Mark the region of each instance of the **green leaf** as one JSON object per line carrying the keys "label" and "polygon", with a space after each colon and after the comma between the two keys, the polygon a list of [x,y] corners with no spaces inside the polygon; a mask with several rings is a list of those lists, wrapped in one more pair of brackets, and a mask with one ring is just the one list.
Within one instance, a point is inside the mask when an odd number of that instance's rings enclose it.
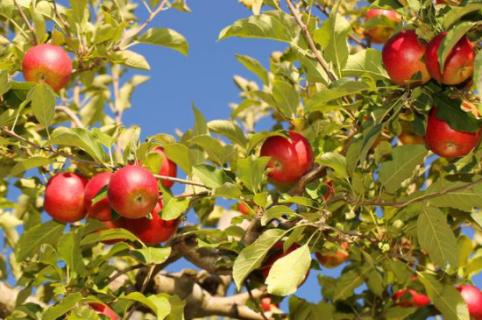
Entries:
{"label": "green leaf", "polygon": [[351,270],[344,273],[337,279],[336,284],[334,290],[334,294],[333,298],[336,302],[336,300],[344,299],[348,297],[353,294],[353,291],[363,283],[363,277],[360,270]]}
{"label": "green leaf", "polygon": [[[430,206],[441,207],[447,207],[469,212],[474,208],[478,208],[482,202],[482,185],[476,184],[468,188],[464,188],[460,190],[447,193],[443,191],[450,189],[464,186],[467,182],[456,181],[452,181],[445,179],[439,179],[429,187],[426,191],[427,194],[432,194],[439,193],[441,194],[429,200]],[[478,177],[474,177],[476,180]]]}
{"label": "green leaf", "polygon": [[349,56],[346,64],[342,71],[342,75],[345,77],[361,77],[367,75],[376,80],[388,79],[388,74],[383,66],[382,61],[381,51],[372,48],[368,48],[360,51],[356,53]]}
{"label": "green leaf", "polygon": [[43,157],[31,157],[33,158],[23,159],[17,162],[17,163],[11,170],[9,174],[11,177],[16,176],[28,170],[39,167],[47,165],[52,163],[56,160],[54,159]]}
{"label": "green leaf", "polygon": [[459,292],[450,284],[445,285],[439,282],[433,275],[426,273],[420,273],[418,278],[425,287],[427,293],[435,307],[441,312],[445,320],[468,320],[470,319],[467,307]]}
{"label": "green leaf", "polygon": [[261,221],[262,225],[265,225],[271,221],[271,220],[279,218],[286,215],[287,216],[296,216],[297,214],[290,207],[282,205],[276,205],[269,208],[262,217]]}
{"label": "green leaf", "polygon": [[164,208],[163,208],[161,217],[165,220],[172,220],[176,219],[184,213],[186,212],[189,207],[190,202],[188,198],[180,198],[170,197],[166,202]]}
{"label": "green leaf", "polygon": [[240,186],[236,184],[230,183],[226,183],[221,186],[215,189],[214,194],[214,196],[223,198],[228,199],[238,199],[241,197],[242,193]]}
{"label": "green leaf", "polygon": [[87,21],[89,17],[88,2],[87,0],[70,0],[72,11],[71,15],[75,22],[80,23],[84,21]]}
{"label": "green leaf", "polygon": [[[474,87],[480,100],[482,100],[482,50],[479,50],[476,55],[476,57],[474,63],[474,70],[473,79]],[[482,104],[478,104],[479,112],[481,112],[482,114]]]}
{"label": "green leaf", "polygon": [[51,123],[53,119],[55,112],[55,96],[52,90],[49,85],[43,83],[39,83],[34,86],[29,92],[28,97],[31,101],[31,105],[32,111],[35,117],[43,127],[47,128]]}
{"label": "green leaf", "polygon": [[9,82],[8,72],[4,70],[0,70],[0,96],[2,96],[11,89],[11,85]]}
{"label": "green leaf", "polygon": [[239,159],[237,163],[236,174],[237,176],[242,182],[246,187],[255,193],[261,188],[262,183],[263,183],[267,165],[269,161],[269,157],[250,157],[243,159]]}
{"label": "green leaf", "polygon": [[81,293],[78,292],[65,296],[58,304],[46,309],[42,316],[42,320],[55,320],[59,318],[64,315],[76,306],[83,298]]}
{"label": "green leaf", "polygon": [[83,263],[83,259],[80,248],[80,239],[75,233],[71,232],[62,236],[59,240],[57,248],[58,252],[69,268],[71,272],[71,277],[75,277],[76,275],[81,276],[85,275],[87,271]]}
{"label": "green leaf", "polygon": [[173,144],[167,145],[163,148],[168,158],[174,162],[185,172],[190,176],[192,169],[192,164],[189,149],[186,145],[179,143],[175,143]]}
{"label": "green leaf", "polygon": [[293,18],[282,11],[278,10],[274,11],[271,11],[244,19],[240,19],[231,25],[224,28],[219,35],[219,41],[230,37],[253,38],[257,38],[270,39],[289,43],[296,39],[299,32],[299,28]]}
{"label": "green leaf", "polygon": [[396,191],[400,188],[403,181],[413,176],[415,168],[419,165],[423,164],[423,160],[427,153],[427,149],[422,145],[404,145],[394,148],[392,155],[392,160],[384,162],[381,165],[379,176],[380,181],[385,188],[387,192],[392,193]]}
{"label": "green leaf", "polygon": [[144,56],[137,53],[133,51],[127,50],[122,50],[124,51],[119,51],[115,53],[112,57],[113,62],[122,64],[126,66],[138,69],[145,70],[150,70],[150,66]]}
{"label": "green leaf", "polygon": [[166,318],[169,314],[171,310],[168,298],[164,295],[161,294],[157,295],[152,295],[147,297],[140,292],[132,292],[127,295],[119,297],[119,299],[124,300],[134,301],[142,304],[147,307],[155,313],[156,319],[162,320]]}
{"label": "green leaf", "polygon": [[307,245],[304,245],[275,261],[270,270],[266,282],[269,293],[279,296],[286,296],[294,293],[306,277],[310,267],[311,261],[310,251]]}
{"label": "green leaf", "polygon": [[333,304],[321,302],[317,304],[310,303],[306,301],[295,296],[292,296],[289,300],[289,311],[290,319],[303,320],[333,320],[334,318],[335,308]]}
{"label": "green leaf", "polygon": [[226,182],[230,181],[232,182],[230,178],[226,174],[224,171],[211,166],[205,165],[199,165],[194,167],[193,166],[193,171],[192,175],[200,180],[206,186],[214,189],[220,187],[226,183]]}
{"label": "green leaf", "polygon": [[445,30],[449,29],[453,24],[460,20],[460,18],[469,13],[475,11],[481,10],[482,8],[482,3],[470,3],[463,6],[452,6],[448,12],[443,16],[443,26]]}
{"label": "green leaf", "polygon": [[144,248],[132,250],[131,253],[136,259],[142,263],[147,265],[160,264],[167,260],[171,253],[171,248],[169,247],[164,248],[150,247],[144,247]]}
{"label": "green leaf", "polygon": [[184,55],[187,55],[189,51],[189,46],[184,36],[176,31],[168,28],[150,28],[137,40],[142,43],[156,45],[165,47],[170,48],[179,52]]}
{"label": "green leaf", "polygon": [[271,247],[283,237],[285,233],[285,231],[278,229],[270,229],[261,234],[255,242],[246,247],[240,252],[233,265],[233,278],[238,289],[240,289],[242,284],[248,275],[254,270],[260,267],[267,254]]}
{"label": "green leaf", "polygon": [[297,110],[299,103],[300,97],[293,84],[279,78],[278,78],[273,81],[272,88],[272,95],[275,103],[275,107],[277,110],[288,118],[293,118],[297,114]]}
{"label": "green leaf", "polygon": [[237,54],[236,57],[239,62],[247,69],[252,72],[260,78],[263,82],[266,86],[269,82],[269,78],[268,73],[258,60],[255,59],[249,56]]}
{"label": "green leaf", "polygon": [[189,142],[200,147],[200,148],[206,152],[210,160],[217,164],[222,166],[233,156],[234,150],[228,145],[226,146],[221,143],[221,141],[208,135],[199,135],[192,138]]}
{"label": "green leaf", "polygon": [[131,107],[131,98],[134,91],[136,87],[144,83],[150,79],[149,77],[141,75],[135,75],[126,82],[126,83],[122,85],[121,89],[119,91],[119,98],[117,102],[117,111],[124,111]]}
{"label": "green leaf", "polygon": [[441,42],[437,52],[440,65],[440,70],[443,74],[444,69],[446,60],[453,48],[462,37],[473,27],[474,27],[475,23],[471,22],[462,22],[455,27],[449,30],[446,35]]}
{"label": "green leaf", "polygon": [[65,227],[66,226],[55,221],[49,221],[49,222],[37,225],[25,231],[22,235],[17,244],[15,248],[15,252],[18,263],[22,261],[29,257],[35,255],[42,244],[49,244],[54,245],[58,240],[62,234]]}
{"label": "green leaf", "polygon": [[417,222],[417,233],[418,241],[422,249],[427,252],[434,263],[439,266],[444,267],[448,264],[453,268],[457,268],[458,261],[457,242],[453,232],[448,224],[446,215],[439,209],[432,207],[423,207],[419,215]]}
{"label": "green leaf", "polygon": [[208,134],[208,129],[206,120],[204,116],[200,110],[193,104],[192,109],[194,114],[195,122],[193,130],[193,136],[204,135]]}
{"label": "green leaf", "polygon": [[477,132],[480,128],[482,124],[482,120],[478,120],[471,116],[466,112],[462,110],[461,105],[461,100],[449,98],[446,94],[438,94],[433,96],[434,103],[437,107],[435,115],[437,119],[442,120],[448,123],[451,128],[459,131],[472,132]]}
{"label": "green leaf", "polygon": [[94,138],[88,130],[81,128],[72,128],[60,127],[55,129],[51,135],[50,140],[46,143],[50,145],[56,144],[64,146],[69,146],[76,147],[84,151],[92,157],[93,159],[102,163],[104,158],[104,153],[102,147],[98,141],[98,140]]}
{"label": "green leaf", "polygon": [[124,229],[110,229],[98,231],[89,234],[82,239],[80,243],[81,247],[90,245],[98,243],[103,241],[120,240],[138,241],[138,239],[135,235],[128,231]]}
{"label": "green leaf", "polygon": [[321,155],[317,160],[317,162],[321,165],[328,167],[334,170],[334,175],[340,179],[344,179],[348,177],[348,175],[346,167],[346,160],[344,156],[338,153],[332,152],[326,152]]}
{"label": "green leaf", "polygon": [[212,120],[207,125],[210,131],[224,136],[231,140],[234,143],[236,143],[244,147],[247,143],[247,139],[244,134],[241,128],[237,124],[232,121],[224,120]]}

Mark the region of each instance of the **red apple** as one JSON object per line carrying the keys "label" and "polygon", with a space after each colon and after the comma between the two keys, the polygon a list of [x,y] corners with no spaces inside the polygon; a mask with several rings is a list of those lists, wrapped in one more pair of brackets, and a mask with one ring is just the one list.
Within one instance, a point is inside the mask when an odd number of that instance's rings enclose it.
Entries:
{"label": "red apple", "polygon": [[104,304],[100,303],[89,303],[89,306],[94,310],[98,313],[97,314],[106,316],[108,319],[113,320],[120,320],[120,317],[108,306]]}
{"label": "red apple", "polygon": [[436,115],[437,110],[435,107],[429,112],[425,139],[428,150],[429,149],[440,156],[446,158],[457,158],[462,157],[469,153],[479,142],[481,137],[481,130],[474,132],[457,131],[451,128],[448,123],[442,120],[438,119]]}
{"label": "red apple", "polygon": [[22,61],[22,65],[24,77],[27,81],[38,82],[44,82],[51,86],[53,90],[58,91],[66,86],[70,78],[72,71],[72,62],[66,52],[62,47],[48,44],[41,44],[30,48],[26,53]]}
{"label": "red apple", "polygon": [[268,164],[268,176],[271,182],[282,185],[294,183],[304,175],[313,165],[313,153],[310,144],[303,135],[293,131],[289,131],[289,139],[281,136],[273,136],[266,139],[261,148],[260,155],[272,158]]}
{"label": "red apple", "polygon": [[443,32],[438,35],[429,42],[426,53],[426,65],[432,77],[439,82],[448,85],[455,85],[463,82],[472,76],[474,69],[474,65],[475,55],[474,46],[466,36],[463,36],[452,49],[446,59],[443,72],[441,72],[440,67],[438,52],[440,46],[447,33]]}
{"label": "red apple", "polygon": [[237,207],[238,211],[242,213],[244,215],[249,215],[249,209],[247,205],[241,202],[239,202]]}
{"label": "red apple", "polygon": [[66,223],[71,223],[83,219],[86,213],[84,201],[84,192],[86,181],[83,177],[71,172],[64,172],[56,175],[49,180],[46,186],[44,208],[47,213],[54,219],[59,222]]}
{"label": "red apple", "polygon": [[398,306],[405,307],[424,307],[430,304],[430,300],[429,297],[416,291],[412,289],[400,289],[392,297],[395,302]]}
{"label": "red apple", "polygon": [[108,197],[111,207],[120,215],[127,218],[134,219],[145,217],[150,212],[154,209],[158,201],[159,193],[157,181],[150,171],[139,166],[133,165],[129,165],[117,170],[112,176],[108,188]]}
{"label": "red apple", "polygon": [[390,24],[389,25],[383,24],[378,24],[374,26],[370,26],[365,30],[365,34],[370,38],[372,42],[377,43],[385,43],[390,37],[394,31],[396,25],[400,23],[401,19],[400,15],[396,11],[376,8],[373,8],[368,10],[365,16],[365,21],[367,22],[371,20],[378,19],[383,19],[382,17],[386,18]]}
{"label": "red apple", "polygon": [[278,305],[274,303],[273,302],[271,297],[269,296],[264,296],[266,297],[262,297],[260,303],[261,310],[264,312],[271,312],[277,309],[278,309]]}
{"label": "red apple", "polygon": [[172,235],[176,232],[179,220],[163,220],[160,216],[163,206],[162,200],[161,198],[151,213],[151,220],[146,217],[138,219],[129,219],[121,217],[119,220],[119,225],[137,236],[141,240],[146,244],[151,245],[156,245],[161,243],[170,239]]}
{"label": "red apple", "polygon": [[85,204],[88,216],[102,221],[111,220],[112,218],[112,212],[107,195],[92,206],[92,201],[96,196],[104,187],[108,185],[112,174],[111,172],[103,172],[96,175],[90,179],[85,188]]}
{"label": "red apple", "polygon": [[402,31],[390,38],[383,48],[382,55],[383,63],[393,83],[400,85],[423,84],[431,79],[424,61],[426,46],[425,42],[419,39],[414,31],[410,30]]}
{"label": "red apple", "polygon": [[339,249],[335,251],[329,252],[316,252],[316,256],[321,265],[322,265],[327,268],[334,268],[338,266],[344,262],[349,258],[348,247],[349,249],[349,243],[345,242],[341,244]]}
{"label": "red apple", "polygon": [[482,294],[480,290],[476,287],[471,285],[461,285],[457,287],[459,291],[468,307],[469,312],[471,319],[476,320],[482,320]]}
{"label": "red apple", "polygon": [[[163,148],[161,147],[157,147],[152,151],[161,155],[162,159],[162,164],[159,171],[159,175],[167,176],[172,177],[176,177],[177,175],[177,166],[174,162],[167,158]],[[160,180],[162,181],[162,185],[167,188],[171,188],[174,183],[174,181],[166,180]]]}

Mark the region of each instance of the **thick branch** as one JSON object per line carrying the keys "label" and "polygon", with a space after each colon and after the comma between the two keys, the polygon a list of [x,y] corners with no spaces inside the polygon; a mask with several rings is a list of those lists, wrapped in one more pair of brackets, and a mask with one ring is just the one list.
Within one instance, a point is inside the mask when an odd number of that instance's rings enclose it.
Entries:
{"label": "thick branch", "polygon": [[[0,319],[6,318],[15,308],[16,300],[20,290],[19,288],[12,288],[4,283],[0,281]],[[44,307],[46,306],[43,303],[37,300],[33,297],[29,297],[26,301],[38,304]]]}

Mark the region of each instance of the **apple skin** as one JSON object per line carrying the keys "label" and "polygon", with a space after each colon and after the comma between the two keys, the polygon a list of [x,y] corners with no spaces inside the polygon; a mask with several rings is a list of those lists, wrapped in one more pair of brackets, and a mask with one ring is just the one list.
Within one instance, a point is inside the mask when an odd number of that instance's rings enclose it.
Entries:
{"label": "apple skin", "polygon": [[[382,51],[382,57],[384,66],[387,71],[390,78],[395,84],[402,86],[419,84],[423,84],[430,80],[430,75],[425,64],[424,59],[426,48],[426,43],[419,39],[414,31],[410,30],[406,30],[398,33],[389,39]],[[422,76],[417,80],[410,80],[418,73]]]}
{"label": "apple skin", "polygon": [[472,76],[474,69],[474,65],[475,55],[474,46],[466,36],[462,37],[453,48],[447,57],[444,67],[443,74],[440,70],[440,65],[438,55],[438,50],[447,33],[443,32],[438,35],[429,42],[427,46],[426,57],[426,65],[428,70],[432,77],[440,83],[448,85],[456,85],[463,82]]}
{"label": "apple skin", "polygon": [[[386,26],[380,25],[382,26],[376,26],[369,28],[365,29],[365,34],[370,38],[373,43],[377,43],[381,44],[386,42],[394,32],[394,28]],[[396,24],[400,23],[401,19],[400,15],[396,11],[376,8],[373,8],[368,10],[365,16],[365,22],[370,20],[381,16],[385,16],[389,20]]]}
{"label": "apple skin", "polygon": [[92,206],[92,201],[100,190],[109,184],[112,173],[110,172],[102,172],[92,177],[86,185],[85,190],[85,204],[87,212],[88,217],[97,219],[101,221],[112,220],[112,211],[107,196],[96,203]]}
{"label": "apple skin", "polygon": [[289,131],[289,139],[281,136],[272,136],[265,140],[261,148],[260,155],[263,156],[270,157],[271,159],[268,164],[268,178],[272,183],[282,185],[288,185],[294,183],[304,175],[313,165],[313,154],[311,146],[304,136],[294,131]]}
{"label": "apple skin", "polygon": [[120,317],[108,306],[104,304],[100,303],[89,303],[89,306],[99,314],[107,317],[111,320],[120,320]]}
{"label": "apple skin", "polygon": [[49,181],[46,186],[44,208],[47,213],[55,220],[62,223],[71,223],[83,219],[86,214],[84,199],[84,194],[86,179],[81,176],[71,172],[65,172],[54,175]]}
{"label": "apple skin", "polygon": [[476,320],[482,320],[482,293],[477,287],[470,285],[461,285],[457,287],[459,291],[468,307],[469,312],[471,319]]}
{"label": "apple skin", "polygon": [[272,300],[273,299],[269,296],[264,296],[266,297],[262,297],[260,303],[261,310],[264,312],[271,312],[274,310],[278,309],[278,305],[273,303]]}
{"label": "apple skin", "polygon": [[136,219],[144,217],[153,210],[157,203],[159,198],[158,184],[151,172],[144,168],[136,165],[127,165],[112,174],[108,189],[108,197],[111,208],[122,216],[131,219]]}
{"label": "apple skin", "polygon": [[151,211],[152,219],[146,217],[138,219],[129,219],[122,217],[118,220],[118,225],[134,234],[147,245],[157,245],[165,241],[169,240],[176,231],[179,223],[178,219],[169,221],[161,219],[160,215],[163,207],[162,200],[159,200],[155,208]]}
{"label": "apple skin", "polygon": [[412,289],[399,289],[392,297],[396,304],[401,307],[420,307],[418,308],[424,307],[430,304],[430,300],[429,297],[416,291]]}
{"label": "apple skin", "polygon": [[51,86],[53,90],[57,92],[66,86],[70,79],[72,72],[72,62],[67,53],[62,47],[49,44],[41,44],[30,48],[25,55],[22,62],[22,66],[24,77],[27,81],[36,82],[44,82]]}
{"label": "apple skin", "polygon": [[340,265],[347,260],[348,260],[349,256],[348,250],[349,246],[350,245],[346,242],[345,242],[340,245],[341,248],[334,252],[320,253],[322,252],[316,252],[316,256],[321,265],[327,268],[334,268]]}
{"label": "apple skin", "polygon": [[237,207],[238,211],[244,215],[249,215],[249,211],[248,207],[243,203],[241,202],[239,203],[238,203]]}
{"label": "apple skin", "polygon": [[470,152],[479,142],[481,137],[481,130],[474,132],[457,131],[451,128],[448,123],[437,118],[436,115],[437,110],[434,106],[429,113],[425,139],[427,148],[442,157],[450,159],[453,158],[459,158],[464,156]]}
{"label": "apple skin", "polygon": [[[159,175],[167,176],[172,177],[176,177],[177,175],[177,166],[174,162],[167,158],[167,156],[164,151],[165,150],[161,147],[157,147],[151,152],[155,152],[161,155],[162,159],[162,164],[159,171]],[[175,181],[165,180],[160,180],[162,181],[162,185],[167,188],[171,188],[173,186],[174,182]]]}

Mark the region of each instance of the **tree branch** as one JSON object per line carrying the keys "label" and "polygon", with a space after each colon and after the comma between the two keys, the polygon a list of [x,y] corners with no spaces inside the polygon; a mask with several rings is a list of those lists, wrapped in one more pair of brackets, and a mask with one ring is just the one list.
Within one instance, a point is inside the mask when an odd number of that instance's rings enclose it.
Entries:
{"label": "tree branch", "polygon": [[28,19],[24,12],[22,7],[20,6],[16,0],[13,0],[14,4],[18,10],[20,14],[20,15],[26,24],[31,34],[33,41],[33,42],[35,45],[39,43],[39,41],[37,38],[34,27]]}
{"label": "tree branch", "polygon": [[68,116],[71,120],[74,127],[83,128],[85,128],[84,127],[82,123],[75,113],[70,109],[68,107],[62,106],[56,106],[55,109],[57,111],[62,112]]}
{"label": "tree branch", "polygon": [[[15,308],[17,297],[21,290],[18,288],[12,288],[3,282],[0,282],[0,319],[6,318]],[[47,306],[33,297],[30,297],[25,301],[35,303],[43,307]]]}
{"label": "tree branch", "polygon": [[289,190],[289,194],[292,195],[297,195],[302,194],[307,184],[308,184],[312,181],[322,176],[326,175],[326,167],[322,166],[314,166],[310,171],[300,178],[300,180]]}

